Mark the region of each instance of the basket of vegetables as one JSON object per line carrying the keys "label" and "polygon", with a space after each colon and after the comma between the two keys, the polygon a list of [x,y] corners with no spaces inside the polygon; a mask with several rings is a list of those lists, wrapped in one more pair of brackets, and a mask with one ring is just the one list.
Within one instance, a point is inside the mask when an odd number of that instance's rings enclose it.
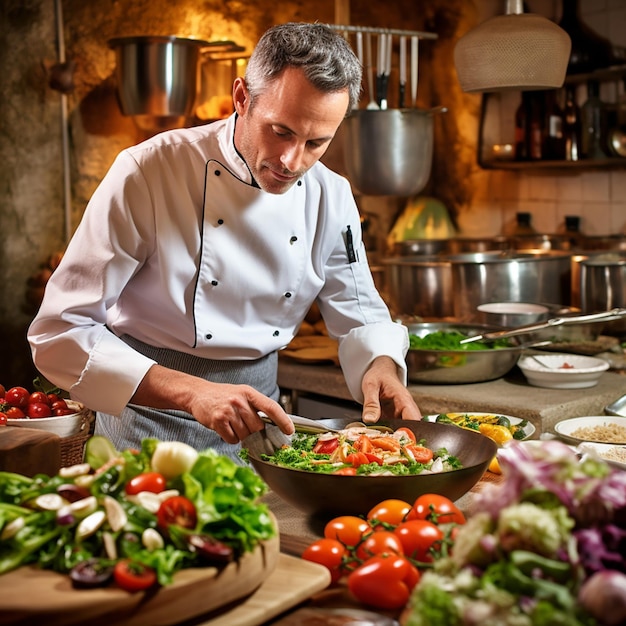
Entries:
{"label": "basket of vegetables", "polygon": [[487,332],[502,329],[478,324],[474,325],[446,322],[427,322],[408,325],[410,347],[406,357],[408,377],[411,382],[433,384],[458,384],[483,382],[499,378],[507,374],[516,364],[523,349],[516,338],[501,339],[489,342],[472,342],[461,344],[462,339]]}

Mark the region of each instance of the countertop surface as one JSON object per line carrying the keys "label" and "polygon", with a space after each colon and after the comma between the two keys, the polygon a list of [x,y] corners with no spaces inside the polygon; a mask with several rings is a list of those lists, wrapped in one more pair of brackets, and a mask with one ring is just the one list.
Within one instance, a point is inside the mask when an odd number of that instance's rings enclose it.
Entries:
{"label": "countertop surface", "polygon": [[[493,381],[458,385],[420,385],[412,384],[408,386],[423,415],[454,411],[495,412],[530,420],[536,428],[536,437],[545,432],[553,432],[554,425],[563,418],[604,414],[604,408],[626,393],[626,376],[621,372],[611,370],[604,373],[595,387],[565,390],[540,388],[529,385],[520,370],[516,366],[509,374]],[[281,357],[278,369],[278,382],[281,389],[309,393],[342,400],[352,400],[340,367],[327,364],[302,364]]]}

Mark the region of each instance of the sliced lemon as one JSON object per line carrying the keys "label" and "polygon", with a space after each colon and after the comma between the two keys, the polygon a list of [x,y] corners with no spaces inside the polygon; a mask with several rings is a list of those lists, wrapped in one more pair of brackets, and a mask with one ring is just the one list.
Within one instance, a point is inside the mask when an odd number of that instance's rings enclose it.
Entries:
{"label": "sliced lemon", "polygon": [[494,456],[490,463],[487,470],[495,474],[502,474],[502,470],[498,461],[497,456]]}
{"label": "sliced lemon", "polygon": [[480,433],[490,438],[500,446],[513,438],[513,436],[509,429],[503,426],[492,424],[480,424],[479,429]]}

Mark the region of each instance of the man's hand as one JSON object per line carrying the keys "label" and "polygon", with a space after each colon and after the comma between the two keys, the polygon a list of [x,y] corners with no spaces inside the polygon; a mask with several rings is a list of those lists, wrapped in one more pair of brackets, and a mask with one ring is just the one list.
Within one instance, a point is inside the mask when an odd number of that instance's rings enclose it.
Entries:
{"label": "man's hand", "polygon": [[407,388],[402,383],[397,374],[397,367],[394,361],[388,357],[378,357],[373,362],[363,377],[362,390],[364,395],[363,410],[363,422],[368,423],[377,422],[381,417],[388,418],[420,420],[422,416],[420,411]]}
{"label": "man's hand", "polygon": [[293,434],[294,429],[292,421],[279,404],[248,385],[222,384],[212,382],[155,364],[147,373],[131,400],[132,403],[154,408],[182,410],[189,413],[200,423],[218,433],[226,443],[235,444],[254,432],[262,430],[265,426],[258,414],[259,410],[264,413],[287,435]]}

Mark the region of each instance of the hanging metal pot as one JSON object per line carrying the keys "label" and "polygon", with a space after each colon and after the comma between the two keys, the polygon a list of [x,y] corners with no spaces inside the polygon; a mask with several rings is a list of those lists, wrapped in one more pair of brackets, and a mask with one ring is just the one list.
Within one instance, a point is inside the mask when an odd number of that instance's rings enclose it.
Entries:
{"label": "hanging metal pot", "polygon": [[430,176],[433,150],[433,113],[447,111],[443,106],[427,110],[416,109],[356,110],[343,122],[344,158],[347,177],[356,189],[363,195],[389,195],[407,197],[419,193],[425,186]]}

